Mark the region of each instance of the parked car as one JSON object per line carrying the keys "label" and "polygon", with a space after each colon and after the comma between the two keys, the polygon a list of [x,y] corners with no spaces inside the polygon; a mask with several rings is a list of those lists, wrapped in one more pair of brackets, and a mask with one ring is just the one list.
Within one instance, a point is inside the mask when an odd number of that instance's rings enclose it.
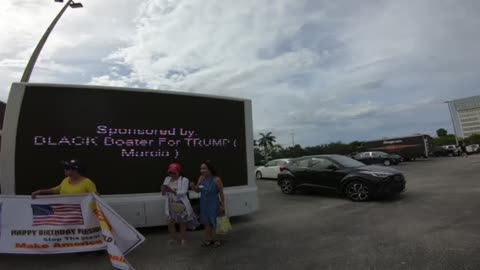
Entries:
{"label": "parked car", "polygon": [[460,148],[455,145],[443,145],[445,146],[441,146],[445,151],[446,152],[446,156],[459,156],[461,153]]}
{"label": "parked car", "polygon": [[392,168],[388,168],[381,166],[368,166],[360,162],[345,156],[337,155],[320,155],[304,157],[292,160],[284,166],[278,176],[278,184],[284,194],[294,194],[298,189],[303,188],[305,189],[316,188],[333,190],[344,195],[353,201],[366,201],[375,197],[386,195],[393,195],[404,191],[406,186],[405,177],[401,172]]}
{"label": "parked car", "polygon": [[289,162],[289,159],[276,159],[278,160],[273,160],[269,162],[265,165],[257,168],[256,171],[256,176],[257,180],[259,180],[263,178],[277,179],[278,174],[280,171],[280,167],[283,166]]}
{"label": "parked car", "polygon": [[470,154],[478,153],[480,149],[480,146],[477,144],[473,144],[466,146],[467,153]]}
{"label": "parked car", "polygon": [[401,156],[393,154],[389,154],[382,152],[376,151],[372,151],[374,152],[365,152],[359,153],[353,157],[355,159],[363,163],[368,165],[377,164],[382,164],[386,166],[395,165],[399,164],[404,160]]}

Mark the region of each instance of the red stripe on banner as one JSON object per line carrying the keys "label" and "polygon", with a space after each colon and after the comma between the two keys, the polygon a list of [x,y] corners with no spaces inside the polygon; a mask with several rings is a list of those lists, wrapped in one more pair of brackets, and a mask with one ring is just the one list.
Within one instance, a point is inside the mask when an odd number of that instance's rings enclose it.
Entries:
{"label": "red stripe on banner", "polygon": [[33,222],[36,223],[49,222],[64,223],[83,223],[83,221],[81,220],[37,220]]}
{"label": "red stripe on banner", "polygon": [[42,219],[38,219],[34,220],[34,222],[39,221],[48,221],[65,222],[75,222],[84,221],[81,219],[61,219],[55,218],[51,219],[49,218],[46,218]]}
{"label": "red stripe on banner", "polygon": [[81,210],[69,209],[53,209],[54,212],[68,212],[81,213]]}
{"label": "red stripe on banner", "polygon": [[33,227],[40,226],[77,226],[84,225],[83,223],[67,224],[59,223],[61,224],[57,223],[42,223],[40,224],[33,224]]}
{"label": "red stripe on banner", "polygon": [[81,219],[84,217],[77,215],[70,215],[66,216],[58,215],[49,215],[47,216],[38,216],[34,217],[34,219],[39,218],[39,219],[46,218],[64,218],[68,219],[69,218],[74,218]]}
{"label": "red stripe on banner", "polygon": [[63,223],[61,222],[66,223],[73,223],[77,222],[75,223],[82,222],[83,224],[83,220],[76,219],[66,220],[47,219],[44,219],[40,220],[36,220],[32,221],[35,223],[46,222],[54,222]]}
{"label": "red stripe on banner", "polygon": [[82,209],[79,207],[51,207],[52,209],[59,210],[72,210],[79,211]]}
{"label": "red stripe on banner", "polygon": [[50,222],[63,223],[67,224],[65,223],[83,223],[83,220],[63,220],[47,219],[43,219],[41,220],[34,220],[33,223],[35,224],[45,222]]}
{"label": "red stripe on banner", "polygon": [[34,219],[73,219],[80,220],[84,219],[82,217],[74,216],[41,216],[37,217],[34,217]]}
{"label": "red stripe on banner", "polygon": [[69,208],[76,209],[80,209],[83,207],[72,205],[53,205],[50,207],[55,208]]}
{"label": "red stripe on banner", "polygon": [[70,217],[59,217],[61,218],[57,217],[39,217],[34,219],[35,220],[83,220],[82,218]]}
{"label": "red stripe on banner", "polygon": [[68,212],[81,213],[82,211],[78,209],[51,209],[55,212]]}
{"label": "red stripe on banner", "polygon": [[81,212],[67,212],[55,211],[54,216],[55,214],[62,215],[80,215],[81,217]]}
{"label": "red stripe on banner", "polygon": [[82,222],[50,222],[44,221],[46,222],[36,222],[32,225],[35,226],[50,225],[55,226],[59,226],[76,225],[84,225],[84,223]]}
{"label": "red stripe on banner", "polygon": [[38,219],[34,219],[33,222],[35,224],[44,222],[48,222],[65,223],[79,223],[83,224],[83,219],[75,218],[67,218],[63,219],[55,218],[36,218]]}
{"label": "red stripe on banner", "polygon": [[51,207],[82,207],[78,204],[50,204]]}
{"label": "red stripe on banner", "polygon": [[67,208],[52,208],[52,210],[56,212],[59,211],[65,211],[63,212],[67,211],[76,212],[81,212],[81,209]]}

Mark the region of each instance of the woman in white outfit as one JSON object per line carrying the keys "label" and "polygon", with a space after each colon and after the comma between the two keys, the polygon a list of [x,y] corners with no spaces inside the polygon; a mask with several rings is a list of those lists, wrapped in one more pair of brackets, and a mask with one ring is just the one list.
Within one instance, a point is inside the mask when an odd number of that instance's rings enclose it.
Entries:
{"label": "woman in white outfit", "polygon": [[165,178],[162,188],[162,194],[167,196],[165,212],[170,221],[168,226],[172,239],[168,242],[171,244],[179,240],[177,237],[176,224],[178,224],[180,228],[180,240],[182,245],[184,245],[186,241],[186,232],[187,228],[193,230],[198,224],[197,220],[187,195],[189,187],[189,180],[181,175],[181,166],[177,163],[173,163],[169,165],[168,172],[169,176]]}

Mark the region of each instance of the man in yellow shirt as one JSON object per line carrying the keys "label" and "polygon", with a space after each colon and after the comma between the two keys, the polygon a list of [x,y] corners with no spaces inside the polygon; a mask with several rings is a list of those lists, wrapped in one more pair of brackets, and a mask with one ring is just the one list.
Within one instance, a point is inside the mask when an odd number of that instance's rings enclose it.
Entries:
{"label": "man in yellow shirt", "polygon": [[66,177],[58,186],[48,189],[38,190],[32,193],[32,198],[36,198],[36,196],[41,195],[47,195],[60,194],[67,195],[76,194],[97,193],[96,187],[93,181],[88,178],[84,176],[84,169],[78,160],[73,160],[66,162],[61,162],[64,166],[64,172]]}

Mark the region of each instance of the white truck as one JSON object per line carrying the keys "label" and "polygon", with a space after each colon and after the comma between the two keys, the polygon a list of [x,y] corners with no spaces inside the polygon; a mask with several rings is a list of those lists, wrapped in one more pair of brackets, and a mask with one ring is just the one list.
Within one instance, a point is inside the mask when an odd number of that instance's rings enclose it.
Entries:
{"label": "white truck", "polygon": [[55,186],[63,179],[63,171],[59,161],[79,158],[86,166],[87,176],[94,180],[102,197],[133,226],[140,227],[155,226],[167,224],[164,208],[165,198],[159,193],[170,162],[181,162],[186,177],[193,181],[198,180],[200,163],[208,159],[215,165],[225,183],[226,209],[229,216],[245,215],[257,211],[258,202],[255,178],[253,146],[252,111],[250,100],[165,91],[91,86],[22,83],[14,83],[9,94],[4,120],[0,159],[1,171],[0,178],[1,194],[29,195],[33,190]]}

